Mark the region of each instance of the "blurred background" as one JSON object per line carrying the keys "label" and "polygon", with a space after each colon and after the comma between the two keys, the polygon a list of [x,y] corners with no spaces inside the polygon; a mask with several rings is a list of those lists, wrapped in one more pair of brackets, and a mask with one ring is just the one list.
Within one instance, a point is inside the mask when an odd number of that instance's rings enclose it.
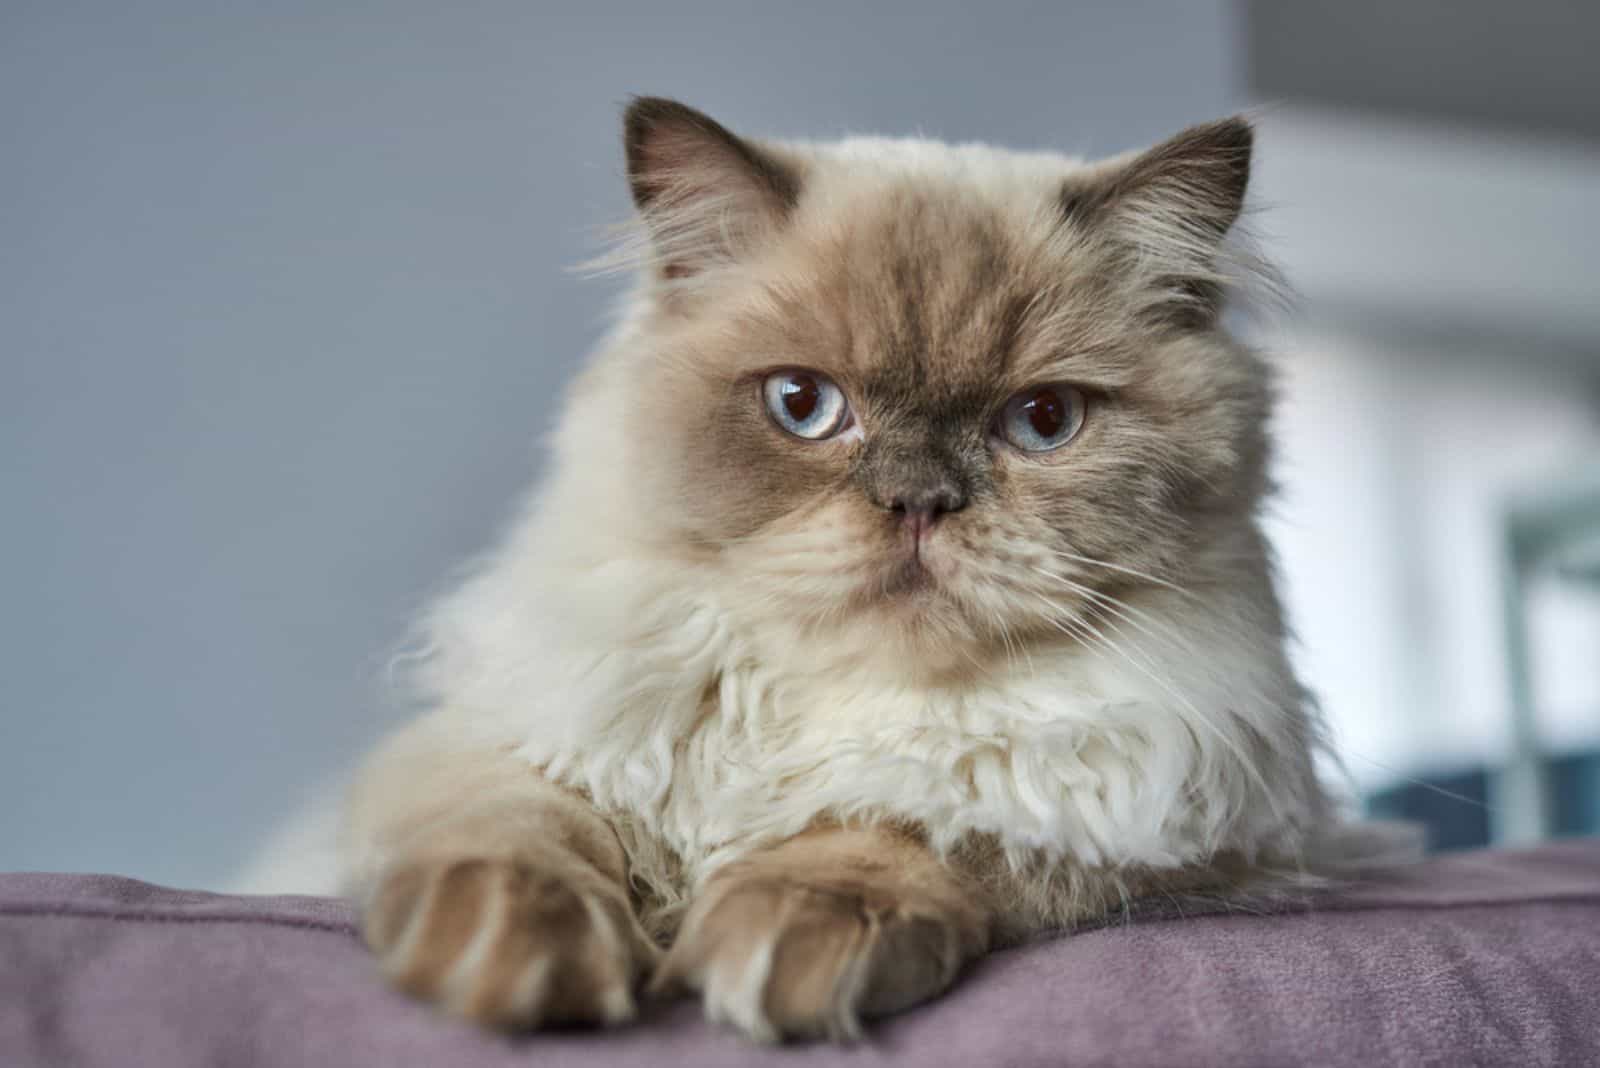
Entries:
{"label": "blurred background", "polygon": [[1256,330],[1283,367],[1281,494],[1271,513],[1306,679],[1321,696],[1353,783],[1374,811],[1424,818],[1440,848],[1594,831],[1600,821],[1600,101],[1600,8],[1590,4],[1457,2],[756,5],[455,3],[99,3],[6,1],[0,22],[0,869],[108,870],[174,884],[224,886],[274,826],[349,765],[386,725],[381,672],[410,615],[489,540],[532,475],[562,384],[601,330],[617,287],[566,271],[597,250],[597,229],[627,213],[616,125],[628,93],[676,95],[746,132],[798,136],[913,132],[1099,155],[1145,145],[1192,122],[1259,107],[1258,227],[1303,299],[1296,315]]}

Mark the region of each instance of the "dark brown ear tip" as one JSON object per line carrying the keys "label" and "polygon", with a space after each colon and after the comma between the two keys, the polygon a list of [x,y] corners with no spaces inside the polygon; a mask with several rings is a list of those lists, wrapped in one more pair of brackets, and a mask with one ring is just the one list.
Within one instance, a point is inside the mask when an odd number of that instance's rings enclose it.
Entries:
{"label": "dark brown ear tip", "polygon": [[1220,121],[1221,130],[1219,140],[1240,152],[1247,154],[1252,150],[1255,138],[1255,128],[1253,123],[1243,116],[1237,115]]}
{"label": "dark brown ear tip", "polygon": [[1241,115],[1237,115],[1194,126],[1179,138],[1195,145],[1204,145],[1217,152],[1236,153],[1247,159],[1252,150],[1255,136],[1253,122]]}
{"label": "dark brown ear tip", "polygon": [[1227,176],[1223,181],[1228,198],[1241,199],[1251,171],[1255,133],[1253,124],[1241,114],[1192,127],[1177,138],[1180,147],[1177,154],[1187,156],[1197,164],[1214,169]]}
{"label": "dark brown ear tip", "polygon": [[[733,140],[732,136],[707,115],[674,99],[654,96],[634,96],[630,101],[623,116],[624,148],[629,174],[637,183],[650,168],[646,157],[653,134],[660,130],[673,128],[693,130],[714,135],[726,140]],[[653,197],[655,190],[635,185],[635,198],[641,205]]]}
{"label": "dark brown ear tip", "polygon": [[1252,140],[1254,133],[1254,122],[1244,114],[1236,114],[1216,121],[1217,125],[1226,129],[1234,136],[1246,141]]}
{"label": "dark brown ear tip", "polygon": [[[1236,116],[1224,121],[1227,131],[1225,142],[1226,146],[1225,152],[1232,157],[1232,170],[1241,186],[1248,184],[1253,163],[1255,132],[1253,124],[1242,117]],[[1242,199],[1243,193],[1242,187],[1237,195]]]}
{"label": "dark brown ear tip", "polygon": [[693,109],[671,98],[652,96],[632,96],[624,113],[624,125],[629,130],[646,128],[657,123],[674,118],[685,118],[699,115]]}
{"label": "dark brown ear tip", "polygon": [[651,129],[688,110],[677,101],[662,97],[636,96],[631,98],[623,116],[624,142],[631,156],[643,142]]}
{"label": "dark brown ear tip", "polygon": [[676,123],[698,123],[704,121],[698,112],[673,99],[654,96],[635,96],[630,99],[623,116],[623,135],[624,151],[632,192],[636,205],[642,208],[657,196],[658,189],[645,177],[650,168],[647,158],[649,141],[653,132],[664,126]]}
{"label": "dark brown ear tip", "polygon": [[637,96],[632,98],[624,114],[625,141],[631,147],[644,139],[650,131],[659,127],[673,125],[688,126],[710,132],[725,133],[719,125],[705,113],[671,98],[648,96]]}

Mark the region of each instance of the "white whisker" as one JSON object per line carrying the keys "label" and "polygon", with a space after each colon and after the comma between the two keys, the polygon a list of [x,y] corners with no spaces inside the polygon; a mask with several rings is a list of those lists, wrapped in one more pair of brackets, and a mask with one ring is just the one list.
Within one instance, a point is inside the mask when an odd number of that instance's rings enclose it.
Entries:
{"label": "white whisker", "polygon": [[1181,636],[1169,625],[1164,623],[1150,613],[1129,604],[1123,600],[1076,582],[1066,576],[1035,566],[1034,571],[1044,576],[1060,581],[1073,591],[1091,600],[1101,607],[1122,619],[1154,641],[1168,643],[1185,652],[1194,652],[1193,644]]}
{"label": "white whisker", "polygon": [[1048,551],[1058,556],[1091,566],[1105,568],[1139,578],[1185,596],[1198,600],[1198,596],[1172,582],[1139,570],[1052,547],[1045,547]]}
{"label": "white whisker", "polygon": [[[1283,815],[1276,802],[1274,794],[1251,759],[1239,747],[1237,742],[1205,715],[1169,681],[1157,675],[1152,664],[1142,664],[1118,644],[1110,640],[1105,634],[1084,619],[1068,617],[1064,620],[1052,620],[1059,626],[1062,621],[1080,628],[1075,634],[1082,639],[1085,631],[1096,639],[1099,646],[1117,655],[1165,692],[1231,752],[1241,766],[1249,775],[1273,809],[1275,817],[1282,821]],[[1063,631],[1070,634],[1074,632],[1062,627]]]}

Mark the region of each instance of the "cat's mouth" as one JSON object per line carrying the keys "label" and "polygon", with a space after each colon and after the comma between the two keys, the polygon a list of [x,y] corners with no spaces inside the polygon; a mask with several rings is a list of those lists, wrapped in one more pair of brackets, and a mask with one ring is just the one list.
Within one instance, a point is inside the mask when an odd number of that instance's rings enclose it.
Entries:
{"label": "cat's mouth", "polygon": [[914,553],[900,558],[890,566],[882,584],[883,591],[886,597],[897,598],[931,591],[936,584],[936,579],[925,563],[920,553]]}
{"label": "cat's mouth", "polygon": [[931,592],[938,586],[940,573],[946,569],[940,553],[932,546],[931,531],[910,531],[891,552],[881,587],[886,598],[902,598]]}

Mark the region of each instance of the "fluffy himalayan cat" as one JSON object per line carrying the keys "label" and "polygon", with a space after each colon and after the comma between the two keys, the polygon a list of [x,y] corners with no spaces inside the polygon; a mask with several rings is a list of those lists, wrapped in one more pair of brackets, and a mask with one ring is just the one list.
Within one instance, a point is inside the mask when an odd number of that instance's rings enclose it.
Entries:
{"label": "fluffy himalayan cat", "polygon": [[625,114],[626,166],[640,225],[637,292],[567,399],[549,476],[498,550],[429,616],[421,682],[430,711],[379,749],[354,788],[346,830],[346,873],[370,946],[393,984],[471,1019],[506,1028],[630,1019],[641,990],[697,990],[709,1015],[760,1039],[854,1036],[862,1019],[932,998],[990,947],[1091,921],[1146,894],[1235,889],[1271,872],[1306,870],[1332,840],[1336,819],[1312,766],[1321,728],[1284,656],[1285,631],[1256,511],[1267,488],[1269,374],[1218,322],[1226,298],[1249,278],[1228,240],[1247,188],[1253,131],[1239,118],[1196,127],[1144,153],[1089,165],[1057,155],[912,140],[853,139],[829,144],[753,141],[672,100],[638,99]]}

